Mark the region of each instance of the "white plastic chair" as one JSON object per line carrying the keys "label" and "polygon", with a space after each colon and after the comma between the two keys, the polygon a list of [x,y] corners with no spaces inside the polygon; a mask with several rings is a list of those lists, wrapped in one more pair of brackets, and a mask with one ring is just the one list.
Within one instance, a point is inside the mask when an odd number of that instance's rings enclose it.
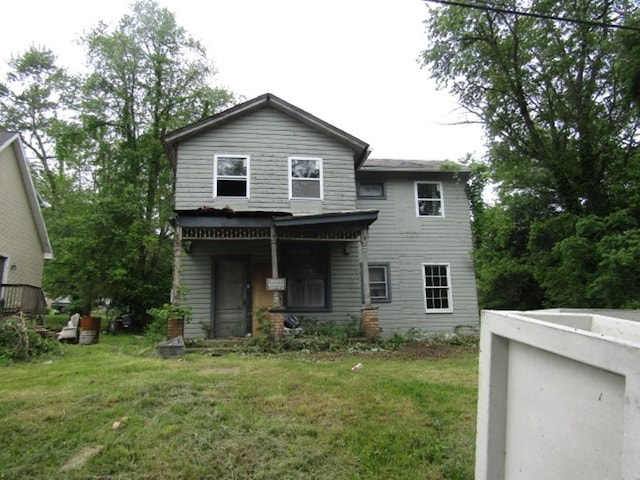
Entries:
{"label": "white plastic chair", "polygon": [[65,327],[61,331],[57,333],[57,339],[60,341],[64,340],[68,340],[77,341],[78,337],[78,328],[80,317],[80,313],[76,313],[71,316],[69,321]]}

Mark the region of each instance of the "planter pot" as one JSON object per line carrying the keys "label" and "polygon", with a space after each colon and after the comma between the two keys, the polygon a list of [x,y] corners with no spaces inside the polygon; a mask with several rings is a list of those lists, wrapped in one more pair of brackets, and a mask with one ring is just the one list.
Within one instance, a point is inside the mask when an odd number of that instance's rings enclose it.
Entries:
{"label": "planter pot", "polygon": [[637,479],[640,471],[640,323],[593,313],[567,313],[556,311],[513,312],[484,311],[482,317],[476,460],[476,480],[526,479],[565,480]]}
{"label": "planter pot", "polygon": [[99,338],[101,321],[101,317],[97,317],[85,316],[80,319],[80,330],[78,343],[84,345],[97,343],[99,342]]}

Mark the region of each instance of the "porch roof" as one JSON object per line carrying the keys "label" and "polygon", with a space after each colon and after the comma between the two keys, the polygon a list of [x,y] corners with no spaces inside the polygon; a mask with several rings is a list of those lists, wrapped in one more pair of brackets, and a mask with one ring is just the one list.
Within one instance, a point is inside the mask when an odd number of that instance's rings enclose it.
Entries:
{"label": "porch roof", "polygon": [[175,223],[183,228],[183,239],[266,239],[271,237],[271,227],[275,227],[278,238],[301,239],[350,240],[357,238],[361,231],[377,220],[378,210],[354,210],[316,214],[293,214],[285,212],[247,211],[236,212],[226,209],[200,209],[187,211],[176,211]]}

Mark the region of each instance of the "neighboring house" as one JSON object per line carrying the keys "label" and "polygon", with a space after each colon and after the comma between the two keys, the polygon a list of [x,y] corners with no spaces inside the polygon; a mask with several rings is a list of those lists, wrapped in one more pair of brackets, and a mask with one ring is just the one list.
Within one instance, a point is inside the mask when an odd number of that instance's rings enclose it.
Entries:
{"label": "neighboring house", "polygon": [[383,333],[451,332],[459,325],[478,326],[479,318],[473,267],[469,208],[464,188],[469,171],[452,163],[368,159],[370,145],[273,95],[266,94],[166,135],[162,139],[175,174],[175,234],[174,297],[193,311],[182,332],[188,338],[242,336],[256,331],[256,309],[270,306],[278,322],[292,314],[345,324],[361,316],[369,334]]}
{"label": "neighboring house", "polygon": [[45,309],[44,296],[41,289],[44,260],[52,258],[52,250],[40,207],[40,203],[31,176],[27,159],[18,133],[0,132],[0,312],[15,312],[20,311],[26,314],[43,314]]}

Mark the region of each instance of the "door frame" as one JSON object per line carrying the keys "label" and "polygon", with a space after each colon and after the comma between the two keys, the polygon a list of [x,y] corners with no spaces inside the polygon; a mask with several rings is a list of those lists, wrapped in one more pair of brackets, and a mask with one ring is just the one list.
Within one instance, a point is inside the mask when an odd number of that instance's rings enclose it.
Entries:
{"label": "door frame", "polygon": [[216,277],[218,262],[222,260],[226,260],[241,261],[243,265],[243,288],[245,299],[245,323],[244,334],[251,333],[252,309],[252,295],[251,272],[251,257],[246,255],[224,255],[220,254],[211,256],[211,269],[210,316],[207,338],[215,338],[216,302],[217,277]]}

